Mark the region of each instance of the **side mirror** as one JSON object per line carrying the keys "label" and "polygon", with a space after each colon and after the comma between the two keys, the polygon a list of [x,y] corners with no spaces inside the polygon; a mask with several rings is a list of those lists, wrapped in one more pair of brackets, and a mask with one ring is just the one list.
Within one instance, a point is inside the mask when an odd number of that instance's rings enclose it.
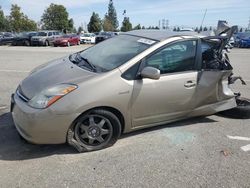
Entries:
{"label": "side mirror", "polygon": [[145,67],[141,72],[140,74],[142,78],[147,78],[156,80],[160,79],[160,70],[153,67]]}

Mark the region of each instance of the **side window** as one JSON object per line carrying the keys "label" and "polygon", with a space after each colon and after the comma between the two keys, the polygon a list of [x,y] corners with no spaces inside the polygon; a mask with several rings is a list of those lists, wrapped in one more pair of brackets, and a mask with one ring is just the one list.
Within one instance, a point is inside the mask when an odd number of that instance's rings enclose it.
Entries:
{"label": "side window", "polygon": [[49,31],[48,36],[52,36],[52,32],[50,32]]}
{"label": "side window", "polygon": [[147,67],[148,66],[154,67],[160,70],[162,74],[169,73],[187,71],[196,69],[195,68],[195,61],[196,53],[197,41],[195,40],[189,40],[187,41],[183,41],[174,43],[167,46],[153,55],[146,59],[145,63]]}

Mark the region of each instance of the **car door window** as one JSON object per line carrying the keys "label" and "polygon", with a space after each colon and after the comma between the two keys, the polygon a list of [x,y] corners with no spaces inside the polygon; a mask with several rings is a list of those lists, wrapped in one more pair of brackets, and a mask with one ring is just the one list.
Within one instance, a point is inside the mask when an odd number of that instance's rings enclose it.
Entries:
{"label": "car door window", "polygon": [[52,36],[52,32],[50,32],[49,31],[48,36]]}
{"label": "car door window", "polygon": [[195,40],[186,40],[188,41],[183,41],[174,43],[167,46],[156,53],[145,60],[145,65],[148,66],[154,67],[160,70],[161,74],[186,71],[193,70],[195,69],[195,59],[196,55],[197,41]]}

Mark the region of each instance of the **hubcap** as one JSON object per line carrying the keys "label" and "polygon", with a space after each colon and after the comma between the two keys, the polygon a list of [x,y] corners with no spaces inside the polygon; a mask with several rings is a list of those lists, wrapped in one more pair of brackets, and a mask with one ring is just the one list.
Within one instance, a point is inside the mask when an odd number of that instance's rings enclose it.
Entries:
{"label": "hubcap", "polygon": [[113,129],[112,131],[112,126],[109,120],[106,118],[102,116],[98,115],[86,115],[81,121],[76,123],[75,132],[76,140],[84,145],[94,146],[98,146],[107,143],[110,139],[112,135]]}
{"label": "hubcap", "polygon": [[101,132],[100,128],[96,126],[92,126],[94,127],[90,127],[87,132],[89,134],[87,135],[93,138],[96,138],[100,136]]}

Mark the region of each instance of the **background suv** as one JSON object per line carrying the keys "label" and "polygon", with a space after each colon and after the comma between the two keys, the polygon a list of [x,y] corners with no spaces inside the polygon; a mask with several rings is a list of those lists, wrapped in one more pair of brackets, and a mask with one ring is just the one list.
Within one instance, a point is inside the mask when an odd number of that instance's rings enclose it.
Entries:
{"label": "background suv", "polygon": [[58,31],[39,31],[36,36],[32,37],[31,40],[31,45],[34,46],[47,46],[51,45],[53,40],[56,38],[60,37],[62,34]]}

